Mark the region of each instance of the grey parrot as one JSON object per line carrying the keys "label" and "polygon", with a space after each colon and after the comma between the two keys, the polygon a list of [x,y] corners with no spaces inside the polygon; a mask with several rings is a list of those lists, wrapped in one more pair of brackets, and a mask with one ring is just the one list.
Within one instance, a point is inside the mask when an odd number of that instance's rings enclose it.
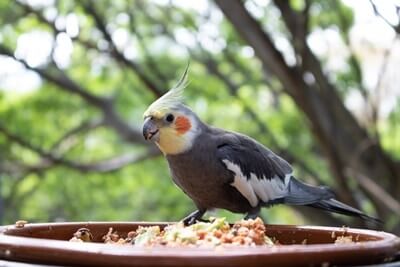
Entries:
{"label": "grey parrot", "polygon": [[193,111],[182,103],[183,91],[187,84],[187,68],[178,83],[169,91],[150,105],[144,113],[143,135],[145,139],[153,141],[159,148],[167,159],[173,180],[177,186],[193,200],[197,210],[182,220],[186,224],[192,224],[201,219],[207,210],[216,208],[228,210],[235,213],[246,213],[246,218],[253,218],[257,217],[262,207],[267,207],[276,204],[303,205],[374,221],[379,220],[365,214],[359,210],[336,200],[332,191],[328,187],[307,185],[294,177],[292,168],[289,163],[255,140],[245,135],[228,131],[207,125],[201,121]]}

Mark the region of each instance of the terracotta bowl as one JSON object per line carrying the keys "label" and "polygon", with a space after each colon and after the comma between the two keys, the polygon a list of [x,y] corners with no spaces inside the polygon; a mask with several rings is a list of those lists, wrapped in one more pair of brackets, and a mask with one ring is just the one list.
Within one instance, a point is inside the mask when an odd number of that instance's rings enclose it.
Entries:
{"label": "terracotta bowl", "polygon": [[[7,226],[0,228],[0,259],[12,261],[20,261],[32,263],[69,265],[92,266],[248,266],[305,266],[356,265],[387,262],[392,260],[399,255],[400,247],[400,239],[389,233],[360,229],[302,226],[267,225],[267,236],[278,239],[281,245],[270,247],[244,247],[211,249],[213,248],[174,248],[160,247],[154,248],[94,243],[85,243],[67,242],[76,230],[83,227],[90,229],[96,242],[102,242],[101,238],[111,227],[120,234],[124,235],[140,226],[159,225],[163,227],[166,223],[91,222],[80,223],[69,223],[26,224],[22,229],[14,226]],[[351,236],[359,242],[345,244],[334,244],[336,236]]]}

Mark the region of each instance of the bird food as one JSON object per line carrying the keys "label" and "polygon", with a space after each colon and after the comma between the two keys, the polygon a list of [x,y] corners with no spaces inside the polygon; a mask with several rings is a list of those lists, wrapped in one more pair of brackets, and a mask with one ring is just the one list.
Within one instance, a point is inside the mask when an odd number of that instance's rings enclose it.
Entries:
{"label": "bird food", "polygon": [[28,222],[25,220],[19,220],[15,222],[15,227],[18,228],[23,228]]}
{"label": "bird food", "polygon": [[[105,244],[131,244],[135,246],[159,246],[178,247],[182,246],[195,247],[208,247],[229,246],[271,246],[275,244],[265,233],[266,229],[263,221],[259,218],[239,221],[231,225],[223,218],[215,218],[208,222],[198,222],[189,226],[185,226],[182,222],[169,225],[162,229],[158,226],[140,227],[134,231],[129,232],[126,236],[120,235],[114,229],[110,228],[108,232],[102,237]],[[92,242],[92,236],[89,229],[85,228],[80,228],[69,241],[74,242]]]}

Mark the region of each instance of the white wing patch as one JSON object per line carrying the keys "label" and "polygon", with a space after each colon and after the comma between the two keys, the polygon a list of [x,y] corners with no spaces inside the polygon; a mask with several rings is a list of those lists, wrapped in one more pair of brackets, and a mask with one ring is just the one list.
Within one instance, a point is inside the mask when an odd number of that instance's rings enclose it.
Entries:
{"label": "white wing patch", "polygon": [[235,175],[234,180],[231,184],[233,186],[247,199],[252,207],[256,207],[258,204],[260,199],[265,202],[286,196],[288,192],[288,186],[292,173],[285,175],[284,183],[279,177],[274,177],[271,179],[266,179],[265,175],[261,178],[258,178],[254,173],[250,173],[250,177],[245,176],[241,170],[240,166],[226,159],[222,160],[228,169],[232,171]]}
{"label": "white wing patch", "polygon": [[251,183],[248,182],[246,177],[242,172],[239,166],[233,163],[226,159],[223,160],[223,161],[228,169],[235,173],[234,181],[230,184],[233,186],[248,200],[250,204],[254,207],[258,205],[258,199],[252,187]]}

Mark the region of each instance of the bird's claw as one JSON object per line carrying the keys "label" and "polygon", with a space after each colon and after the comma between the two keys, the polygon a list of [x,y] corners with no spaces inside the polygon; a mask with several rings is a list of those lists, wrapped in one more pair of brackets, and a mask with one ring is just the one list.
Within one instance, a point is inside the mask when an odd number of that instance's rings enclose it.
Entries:
{"label": "bird's claw", "polygon": [[253,219],[257,219],[255,218],[259,217],[260,209],[260,207],[255,207],[257,208],[254,208],[248,212],[244,218],[246,220]]}
{"label": "bird's claw", "polygon": [[193,224],[196,223],[197,219],[194,217],[187,217],[183,219],[183,222],[185,226],[188,226]]}
{"label": "bird's claw", "polygon": [[204,215],[205,211],[200,210],[196,210],[196,211],[190,214],[182,220],[185,226],[188,226],[193,224],[199,221],[207,222],[207,220],[203,220],[201,217]]}

